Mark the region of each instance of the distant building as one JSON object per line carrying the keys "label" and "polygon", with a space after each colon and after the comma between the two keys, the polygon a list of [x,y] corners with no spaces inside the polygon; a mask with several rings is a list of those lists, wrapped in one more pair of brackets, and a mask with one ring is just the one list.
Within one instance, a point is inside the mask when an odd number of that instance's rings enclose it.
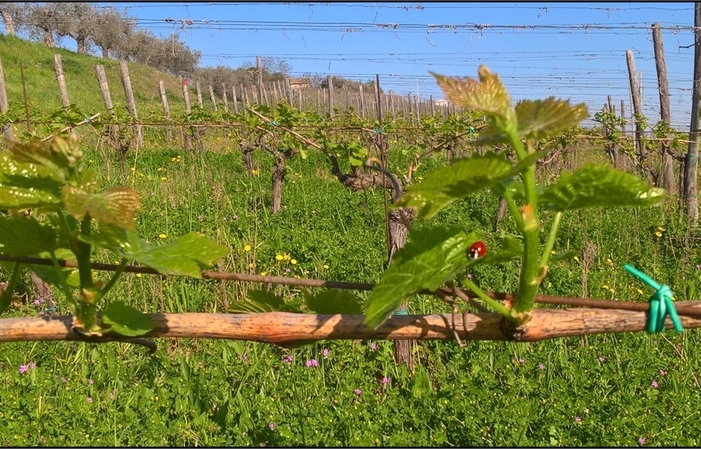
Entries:
{"label": "distant building", "polygon": [[439,99],[434,101],[434,105],[436,106],[443,107],[447,107],[450,103],[450,101],[445,99]]}
{"label": "distant building", "polygon": [[304,88],[309,88],[311,85],[311,79],[308,77],[304,77],[302,78],[287,78],[289,79],[290,87],[292,90],[296,90]]}

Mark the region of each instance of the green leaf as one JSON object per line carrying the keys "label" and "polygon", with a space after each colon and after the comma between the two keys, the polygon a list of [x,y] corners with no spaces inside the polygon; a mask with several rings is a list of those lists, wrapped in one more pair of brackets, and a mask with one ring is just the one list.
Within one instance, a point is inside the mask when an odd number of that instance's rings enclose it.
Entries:
{"label": "green leaf", "polygon": [[644,181],[638,177],[631,174],[602,165],[587,165],[582,167],[574,173],[563,172],[555,183],[549,186],[538,200],[542,206],[556,211],[563,211],[591,207],[638,206],[645,206],[657,204],[662,200],[665,193],[664,189],[651,187]]}
{"label": "green leaf", "polygon": [[142,264],[156,269],[159,273],[169,275],[182,275],[201,278],[201,268],[211,265],[229,252],[229,248],[217,244],[198,233],[194,232],[189,233],[166,245],[156,246],[148,244],[131,231],[128,235],[129,241],[125,247],[123,256]]}
{"label": "green leaf", "polygon": [[574,250],[566,250],[568,251],[561,252],[553,255],[549,258],[550,262],[551,263],[562,260],[567,260],[571,259],[575,256],[578,255],[578,252]]}
{"label": "green leaf", "polygon": [[588,117],[588,112],[585,104],[581,103],[572,107],[568,101],[557,100],[553,97],[550,97],[545,100],[524,100],[519,102],[515,107],[518,126],[518,135],[528,139],[536,139],[559,134],[569,129]]}
{"label": "green leaf", "polygon": [[484,155],[476,154],[468,158],[460,159],[448,167],[443,168],[426,175],[424,180],[420,183],[409,187],[406,192],[393,206],[394,208],[405,207],[418,207],[418,218],[429,219],[433,217],[441,210],[456,200],[487,188],[513,176],[512,164],[504,156],[490,152]]}
{"label": "green leaf", "polygon": [[57,245],[57,236],[55,231],[52,226],[42,224],[33,217],[13,217],[0,215],[0,252],[10,256],[34,256],[46,251],[51,251],[55,249]]}
{"label": "green leaf", "polygon": [[308,151],[305,149],[300,149],[299,152],[300,155],[303,160],[306,160],[308,157]]}
{"label": "green leaf", "polygon": [[467,250],[476,239],[474,234],[468,236],[459,228],[426,228],[419,231],[413,231],[410,235],[411,239],[407,245],[396,253],[394,262],[384,273],[369,295],[365,322],[368,327],[374,329],[384,322],[387,318],[408,296],[425,289],[434,291],[461,271],[468,265]]}
{"label": "green leaf", "polygon": [[7,154],[0,153],[0,209],[24,209],[28,208],[39,209],[45,208],[52,209],[57,207],[60,203],[60,193],[63,183],[48,169],[34,164],[20,163],[14,160]]}
{"label": "green leaf", "polygon": [[151,331],[155,328],[153,321],[149,317],[133,307],[127,305],[122,301],[113,301],[102,311],[102,321],[111,326],[114,331],[119,334],[124,336],[133,337],[143,335]]}
{"label": "green leaf", "polygon": [[313,296],[307,292],[304,293],[306,304],[310,310],[317,314],[362,314],[362,309],[357,297],[350,292],[333,289],[320,292]]}
{"label": "green leaf", "polygon": [[78,220],[82,220],[86,213],[99,222],[109,223],[128,230],[135,230],[135,215],[140,206],[140,202],[138,194],[135,190],[124,187],[114,187],[100,193],[90,193],[74,186],[65,186],[62,191],[62,195],[66,209]]}
{"label": "green leaf", "polygon": [[289,302],[271,292],[263,290],[253,290],[248,292],[248,298],[243,300],[238,301],[230,305],[228,311],[231,313],[265,313],[278,311],[282,311],[294,313],[302,313],[297,304]]}
{"label": "green leaf", "polygon": [[98,230],[94,231],[88,236],[81,233],[77,236],[82,242],[86,243],[109,250],[115,253],[120,253],[127,245],[129,241],[128,234],[126,230],[115,225],[103,222],[98,224]]}
{"label": "green leaf", "polygon": [[497,74],[491,73],[485,65],[480,65],[478,69],[479,80],[469,77],[449,77],[430,72],[435,78],[448,99],[457,106],[478,112],[483,112],[497,117],[504,122],[509,122],[513,117],[513,110],[510,103],[510,96]]}

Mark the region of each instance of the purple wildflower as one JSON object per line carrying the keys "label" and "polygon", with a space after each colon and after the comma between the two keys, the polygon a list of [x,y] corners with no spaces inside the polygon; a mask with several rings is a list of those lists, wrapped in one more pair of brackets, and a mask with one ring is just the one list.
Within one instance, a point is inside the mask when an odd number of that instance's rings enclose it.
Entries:
{"label": "purple wildflower", "polygon": [[38,307],[41,305],[42,301],[39,299],[35,299],[34,301],[34,305]]}
{"label": "purple wildflower", "polygon": [[581,421],[581,417],[577,416],[575,416],[574,420],[576,421],[574,422],[580,423]]}
{"label": "purple wildflower", "polygon": [[268,424],[270,425],[268,426],[271,431],[274,431],[276,427],[276,425],[272,422]]}
{"label": "purple wildflower", "polygon": [[292,363],[293,359],[293,355],[288,355],[282,359],[286,363]]}
{"label": "purple wildflower", "polygon": [[388,385],[389,381],[389,380],[386,376],[384,377],[383,377],[381,381],[383,385]]}
{"label": "purple wildflower", "polygon": [[525,360],[523,358],[519,358],[518,361],[520,364],[525,364]]}
{"label": "purple wildflower", "polygon": [[87,400],[88,403],[92,403],[93,402],[93,398],[92,397],[88,397]]}
{"label": "purple wildflower", "polygon": [[661,376],[665,376],[667,374],[665,370],[660,369],[659,372]]}
{"label": "purple wildflower", "polygon": [[646,439],[642,437],[640,439],[639,437],[638,443],[641,445],[645,445]]}
{"label": "purple wildflower", "polygon": [[658,388],[659,385],[658,385],[657,381],[655,381],[653,380],[651,384],[651,387],[654,388]]}
{"label": "purple wildflower", "polygon": [[309,367],[317,367],[318,365],[318,361],[315,359],[311,359],[306,362],[306,366]]}
{"label": "purple wildflower", "polygon": [[34,362],[30,362],[28,366],[28,367],[30,370],[34,370],[36,367],[35,363]]}
{"label": "purple wildflower", "polygon": [[599,356],[598,359],[599,362],[603,363],[605,360],[606,359],[602,356]]}
{"label": "purple wildflower", "polygon": [[27,366],[23,364],[19,368],[19,373],[23,373],[27,372]]}
{"label": "purple wildflower", "polygon": [[378,350],[377,345],[374,341],[372,344],[371,342],[370,348],[371,346],[371,350],[376,351]]}
{"label": "purple wildflower", "polygon": [[66,383],[68,382],[67,378],[63,377],[61,377],[61,381],[62,383]]}
{"label": "purple wildflower", "polygon": [[362,394],[362,390],[360,389],[355,389],[354,392],[357,396],[360,396]]}
{"label": "purple wildflower", "polygon": [[91,377],[88,381],[89,385],[93,385],[94,382],[92,378]]}
{"label": "purple wildflower", "polygon": [[324,348],[322,352],[323,357],[328,357],[329,352],[328,348]]}
{"label": "purple wildflower", "polygon": [[544,370],[545,368],[544,364],[540,363],[538,367],[540,370]]}

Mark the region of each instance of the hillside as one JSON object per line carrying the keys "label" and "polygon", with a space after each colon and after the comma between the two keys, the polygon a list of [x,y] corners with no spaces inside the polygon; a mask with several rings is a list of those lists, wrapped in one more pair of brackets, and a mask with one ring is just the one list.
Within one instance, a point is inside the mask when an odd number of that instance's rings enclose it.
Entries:
{"label": "hillside", "polygon": [[[54,54],[58,52],[61,56],[70,102],[79,106],[83,112],[92,114],[105,111],[94,66],[101,64],[105,67],[113,104],[118,108],[125,108],[126,101],[120,76],[119,61],[92,56],[78,54],[69,50],[58,48],[48,48],[41,43],[37,43],[5,35],[0,35],[0,57],[2,61],[10,110],[24,110],[21,67],[23,64],[29,107],[32,112],[46,113],[61,109],[61,100],[54,70]],[[180,80],[174,77],[149,67],[129,62],[128,66],[137,109],[141,116],[162,111],[159,90],[159,80],[164,81],[168,97],[171,113],[176,114],[185,110]],[[193,103],[196,97],[190,96]]]}

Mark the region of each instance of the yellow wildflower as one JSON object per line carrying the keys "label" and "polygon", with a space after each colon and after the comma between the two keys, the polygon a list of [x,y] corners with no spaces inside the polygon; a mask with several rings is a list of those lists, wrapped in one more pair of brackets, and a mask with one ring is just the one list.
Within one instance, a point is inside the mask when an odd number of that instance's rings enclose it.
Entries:
{"label": "yellow wildflower", "polygon": [[577,257],[576,255],[572,258],[576,261],[579,261],[578,255]]}
{"label": "yellow wildflower", "polygon": [[659,239],[662,235],[663,234],[659,231],[656,231],[655,234]]}
{"label": "yellow wildflower", "polygon": [[252,248],[251,245],[247,244],[245,246],[244,244],[243,250],[246,252],[251,251]]}
{"label": "yellow wildflower", "polygon": [[136,273],[136,277],[139,278],[143,277],[142,276],[142,274],[140,273]]}
{"label": "yellow wildflower", "polygon": [[248,267],[250,268],[254,268],[255,266],[255,264],[253,263],[249,263]]}
{"label": "yellow wildflower", "polygon": [[639,287],[637,290],[637,292],[640,294],[644,294],[643,289],[642,291]]}
{"label": "yellow wildflower", "polygon": [[166,181],[167,179],[167,177],[161,177],[161,181]]}
{"label": "yellow wildflower", "polygon": [[325,264],[324,264],[322,268],[325,269],[329,269],[329,266]]}
{"label": "yellow wildflower", "polygon": [[606,290],[609,290],[610,289],[608,285],[603,285],[602,288]]}
{"label": "yellow wildflower", "polygon": [[278,261],[282,261],[284,259],[283,255],[277,254],[276,253],[275,259]]}
{"label": "yellow wildflower", "polygon": [[666,229],[660,226],[658,226],[657,229],[657,231],[664,232]]}
{"label": "yellow wildflower", "polygon": [[264,271],[259,274],[262,276],[267,276],[268,273],[265,271]]}
{"label": "yellow wildflower", "polygon": [[167,238],[166,234],[160,233],[162,234],[159,234],[158,238],[161,239],[165,239]]}
{"label": "yellow wildflower", "polygon": [[290,257],[289,253],[287,253],[283,256],[285,261],[286,259],[287,261],[291,260],[291,255]]}
{"label": "yellow wildflower", "polygon": [[297,260],[295,259],[291,259],[290,263],[294,265],[297,264]]}

